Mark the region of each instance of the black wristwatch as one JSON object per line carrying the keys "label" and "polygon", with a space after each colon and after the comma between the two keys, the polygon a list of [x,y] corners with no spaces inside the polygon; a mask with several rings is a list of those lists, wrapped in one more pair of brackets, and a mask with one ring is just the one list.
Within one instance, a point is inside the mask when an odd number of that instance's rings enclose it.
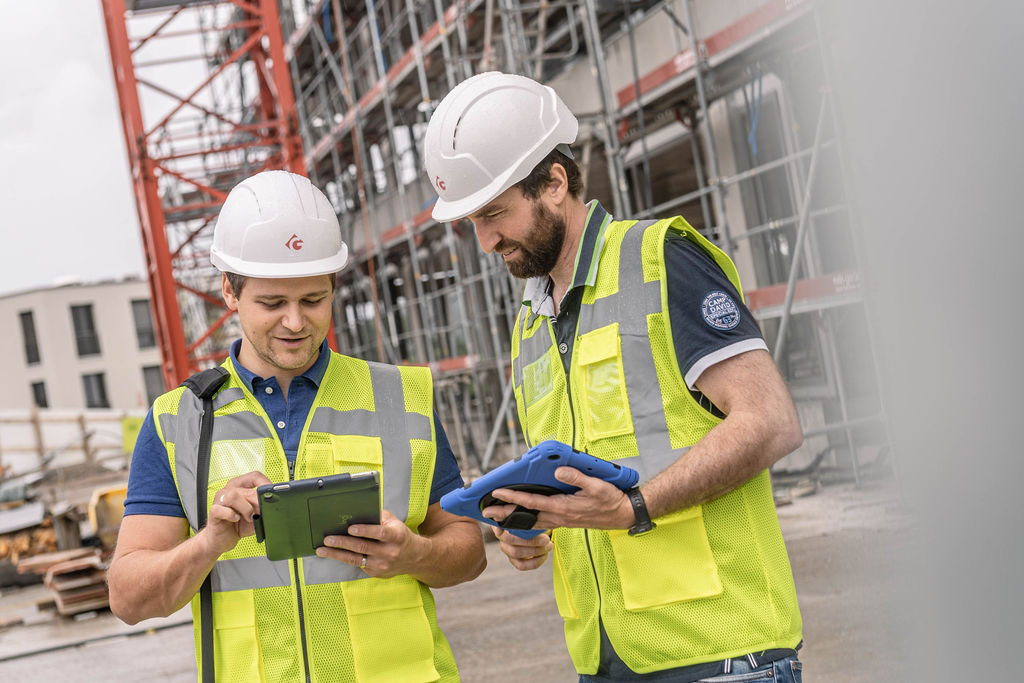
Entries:
{"label": "black wristwatch", "polygon": [[624,491],[630,500],[635,516],[635,523],[628,531],[629,536],[633,536],[645,533],[654,529],[656,525],[650,518],[644,499],[638,487],[634,487]]}

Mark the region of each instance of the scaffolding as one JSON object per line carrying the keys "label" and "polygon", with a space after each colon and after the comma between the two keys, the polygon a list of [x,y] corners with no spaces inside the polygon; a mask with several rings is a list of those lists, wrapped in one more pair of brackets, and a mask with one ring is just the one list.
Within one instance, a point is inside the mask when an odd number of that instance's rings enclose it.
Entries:
{"label": "scaffolding", "polygon": [[[869,319],[864,302],[855,211],[844,182],[841,137],[828,76],[828,51],[817,9],[811,0],[562,0],[535,2],[498,0],[312,0],[193,2],[103,0],[110,30],[145,17],[155,29],[111,47],[116,71],[141,67],[125,60],[124,45],[140,47],[191,13],[204,38],[204,62],[217,86],[197,110],[194,154],[203,161],[201,180],[162,161],[151,167],[162,206],[197,206],[187,228],[171,240],[175,283],[192,294],[185,318],[192,364],[224,354],[229,334],[208,331],[225,323],[210,273],[202,270],[215,205],[230,184],[262,167],[284,167],[307,172],[336,208],[352,261],[339,277],[334,319],[338,350],[361,358],[432,367],[439,411],[462,465],[472,476],[516,455],[522,449],[509,379],[510,332],[520,300],[521,284],[510,277],[500,259],[481,253],[469,223],[436,223],[429,215],[435,196],[422,170],[421,139],[433,108],[456,83],[475,73],[493,69],[522,73],[553,85],[581,121],[577,150],[588,198],[597,198],[619,218],[682,216],[736,260],[754,314],[797,402],[807,439],[803,448],[783,461],[781,473],[803,474],[823,466],[860,481],[864,464],[882,464],[889,451]],[[145,152],[181,144],[166,121]],[[228,161],[220,150],[233,150],[256,131],[273,132]],[[130,153],[144,157],[132,141],[126,117]],[[140,207],[156,197],[140,193]]]}

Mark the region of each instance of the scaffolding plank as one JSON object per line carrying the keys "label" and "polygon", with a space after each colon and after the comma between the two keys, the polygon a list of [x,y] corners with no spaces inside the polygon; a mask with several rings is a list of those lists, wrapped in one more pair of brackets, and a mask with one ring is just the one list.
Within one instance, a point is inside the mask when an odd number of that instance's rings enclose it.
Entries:
{"label": "scaffolding plank", "polygon": [[79,548],[36,555],[17,562],[18,573],[26,573],[31,572],[39,574],[43,574],[54,565],[90,555],[96,555],[100,552],[98,548],[90,547],[86,548]]}
{"label": "scaffolding plank", "polygon": [[[797,281],[794,291],[792,310],[795,314],[856,303],[862,300],[862,287],[859,271],[848,270],[817,277]],[[748,307],[757,319],[765,319],[782,316],[787,285],[783,283],[745,292]]]}
{"label": "scaffolding plank", "polygon": [[[709,59],[761,31],[768,35],[768,27],[788,14],[793,13],[805,3],[801,0],[773,0],[715,33],[708,36],[701,41],[704,48],[704,58]],[[639,78],[640,95],[645,95],[690,71],[694,67],[695,61],[692,49],[688,48]],[[633,103],[637,97],[636,84],[631,83],[616,93],[618,103],[621,108]]]}

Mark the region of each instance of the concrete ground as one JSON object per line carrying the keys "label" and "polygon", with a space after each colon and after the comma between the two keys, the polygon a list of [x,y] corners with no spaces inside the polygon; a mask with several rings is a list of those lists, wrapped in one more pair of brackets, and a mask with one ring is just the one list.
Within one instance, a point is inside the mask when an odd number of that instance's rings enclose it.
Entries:
{"label": "concrete ground", "polygon": [[[907,679],[898,656],[913,622],[913,612],[902,608],[901,576],[894,570],[894,552],[911,540],[908,518],[901,512],[892,482],[884,481],[857,487],[847,484],[830,485],[778,509],[790,553],[804,622],[805,645],[801,652],[806,680],[839,683],[896,682]],[[34,603],[46,594],[41,585],[5,592],[0,598],[0,617],[21,613],[26,623],[0,630],[0,676],[3,680],[119,683],[139,680],[196,681],[191,625],[188,608],[168,618],[150,620],[134,627],[125,626],[106,610],[70,619],[37,612]],[[536,683],[575,681],[552,596],[550,565],[526,574],[512,569],[494,543],[487,543],[488,567],[476,581],[435,592],[440,622],[450,641],[465,682],[529,681]]]}

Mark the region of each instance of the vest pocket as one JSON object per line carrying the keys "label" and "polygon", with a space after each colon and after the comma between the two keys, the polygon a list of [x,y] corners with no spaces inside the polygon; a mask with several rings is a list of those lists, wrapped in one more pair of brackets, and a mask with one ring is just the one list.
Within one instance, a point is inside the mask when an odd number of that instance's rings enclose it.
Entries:
{"label": "vest pocket", "polygon": [[[383,683],[415,683],[439,680],[440,676],[434,666],[432,629],[425,612],[418,582],[407,575],[386,579],[370,578],[341,584],[346,606],[349,631],[357,678]],[[395,647],[396,637],[401,639],[401,647]]]}
{"label": "vest pocket", "polygon": [[608,533],[618,571],[625,609],[630,610],[642,610],[682,601],[711,597],[720,594],[723,589],[704,526],[701,506],[696,506],[657,518],[657,528],[651,532],[636,536],[629,536],[626,530],[611,530]]}
{"label": "vest pocket", "polygon": [[536,360],[524,366],[523,371],[523,393],[524,399],[528,405],[532,405],[552,392],[553,388],[552,373],[552,353],[548,350]]}
{"label": "vest pocket", "polygon": [[[579,619],[579,614],[572,596],[567,574],[561,556],[560,546],[556,543],[553,555],[553,572],[554,576],[553,585],[557,608],[560,615],[565,619]],[[561,533],[556,529],[554,534]]]}
{"label": "vest pocket", "polygon": [[256,622],[254,596],[251,589],[212,593],[213,618],[214,660],[217,681],[236,681],[240,683],[265,680],[262,669],[262,660],[256,630]]}
{"label": "vest pocket", "polygon": [[381,437],[376,437],[349,435],[330,435],[330,439],[333,461],[334,473],[355,473],[370,470],[376,470],[380,473],[383,460]]}
{"label": "vest pocket", "polygon": [[576,343],[579,366],[577,381],[583,390],[583,400],[578,402],[582,409],[587,440],[591,441],[602,438],[632,433],[633,427],[624,377],[618,322],[581,335]]}
{"label": "vest pocket", "polygon": [[536,443],[548,439],[557,439],[561,425],[562,396],[564,392],[564,382],[560,382],[556,388],[556,382],[562,371],[556,348],[552,346],[540,357],[523,368],[522,402],[520,406],[525,406],[524,413],[528,416],[529,434],[529,442]]}

